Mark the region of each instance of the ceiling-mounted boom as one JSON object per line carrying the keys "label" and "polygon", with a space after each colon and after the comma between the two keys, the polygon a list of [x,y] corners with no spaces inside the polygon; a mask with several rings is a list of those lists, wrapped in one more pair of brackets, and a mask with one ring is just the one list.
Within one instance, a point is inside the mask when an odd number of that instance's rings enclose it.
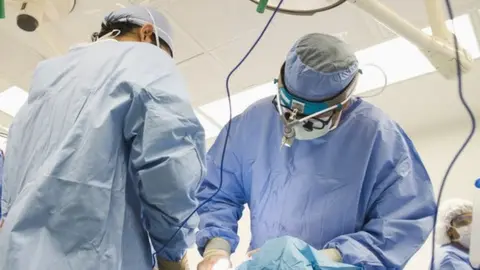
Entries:
{"label": "ceiling-mounted boom", "polygon": [[[428,35],[403,18],[394,11],[385,5],[379,0],[348,0],[328,1],[322,6],[318,4],[310,9],[306,8],[308,2],[310,6],[321,1],[317,0],[305,1],[289,2],[286,8],[280,8],[280,12],[296,15],[311,15],[337,7],[346,2],[350,3],[367,13],[380,23],[418,47],[439,73],[444,77],[448,79],[455,79],[457,76],[457,70],[456,53],[453,35],[446,27],[446,17],[444,13],[442,0],[424,0],[430,25],[432,29],[432,35]],[[469,53],[463,48],[459,48],[458,53],[458,59],[460,63],[462,73],[467,73],[472,69],[473,60]],[[276,8],[280,1],[278,0],[250,0],[258,4],[257,11],[261,13],[267,8]]]}

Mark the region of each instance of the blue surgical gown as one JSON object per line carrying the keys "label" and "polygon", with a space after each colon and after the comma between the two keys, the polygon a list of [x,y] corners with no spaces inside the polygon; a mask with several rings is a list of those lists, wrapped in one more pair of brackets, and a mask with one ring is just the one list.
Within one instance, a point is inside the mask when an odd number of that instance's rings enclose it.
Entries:
{"label": "blue surgical gown", "polygon": [[40,63],[35,72],[28,100],[16,116],[10,129],[7,151],[10,155],[5,164],[6,176],[2,199],[6,220],[0,234],[0,270],[28,269],[45,270],[59,269],[66,270],[152,270],[152,258],[149,237],[160,258],[172,261],[181,259],[185,251],[194,241],[194,231],[198,223],[198,216],[190,219],[169,244],[163,248],[185,219],[197,206],[196,191],[204,170],[205,141],[204,131],[195,115],[183,82],[173,60],[159,48],[149,44],[108,40],[73,48],[68,54]]}
{"label": "blue surgical gown", "polygon": [[238,245],[237,222],[241,217],[244,204],[248,204],[251,214],[251,238],[250,249],[260,248],[267,240],[287,235],[300,239],[317,249],[337,248],[343,257],[343,263],[362,266],[366,269],[395,269],[403,267],[422,245],[433,228],[433,218],[436,208],[431,181],[425,168],[410,139],[398,125],[379,109],[360,99],[355,99],[344,114],[339,127],[325,136],[311,141],[295,141],[291,148],[280,148],[283,127],[270,97],[256,103],[231,121],[231,129],[224,161],[223,183],[220,192],[210,200],[211,195],[219,188],[221,158],[226,135],[225,127],[207,155],[207,175],[199,189],[199,200],[206,203],[200,210],[200,229],[197,235],[197,244],[201,253],[208,240],[215,237],[220,237],[230,242],[233,252]]}
{"label": "blue surgical gown", "polygon": [[467,252],[452,245],[445,245],[438,248],[436,254],[434,265],[435,265],[434,270],[474,270],[470,263],[469,259],[469,255]]}

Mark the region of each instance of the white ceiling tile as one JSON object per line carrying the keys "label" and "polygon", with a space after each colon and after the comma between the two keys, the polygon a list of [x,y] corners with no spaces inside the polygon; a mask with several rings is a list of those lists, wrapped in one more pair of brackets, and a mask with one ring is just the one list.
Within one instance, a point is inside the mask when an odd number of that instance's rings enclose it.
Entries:
{"label": "white ceiling tile", "polygon": [[173,28],[174,52],[174,58],[177,63],[182,62],[195,56],[202,53],[204,51],[199,44],[195,41],[191,35],[190,35],[183,29],[180,26],[172,16],[168,12],[164,12],[165,15],[169,20]]}
{"label": "white ceiling tile", "polygon": [[[60,34],[57,36],[63,36],[65,40],[69,40],[70,46],[76,43],[90,41],[90,38],[93,33],[99,31],[101,27],[101,23],[105,14],[111,11],[93,11],[91,13],[85,14],[78,12],[70,16],[63,21],[61,25],[58,26]],[[152,2],[153,6],[158,8],[169,20],[173,28],[174,36],[174,49],[175,59],[177,62],[181,62],[194,56],[197,55],[203,51],[201,47],[182,29],[171,15],[162,8],[163,2],[167,3],[167,0],[163,1],[156,1]],[[85,23],[80,27],[78,27],[78,22],[85,21]],[[78,33],[70,30],[74,28],[80,30]],[[112,10],[119,7],[113,6]],[[87,10],[91,10],[88,7]],[[86,16],[89,19],[85,19]]]}
{"label": "white ceiling tile", "polygon": [[[157,7],[162,10],[167,10],[166,15],[172,18],[172,23],[176,33],[175,41],[176,45],[175,57],[187,79],[195,104],[201,105],[225,96],[225,79],[228,71],[237,63],[250,47],[270,16],[270,11],[260,14],[256,13],[256,5],[248,0],[152,0],[149,5]],[[367,14],[360,11],[349,3],[330,11],[321,13],[311,17],[292,16],[283,14],[274,19],[273,25],[257,48],[232,79],[232,94],[255,84],[265,83],[277,75],[278,69],[291,45],[302,35],[313,32],[322,32],[332,34],[344,34],[345,39],[356,50],[362,49],[392,38],[395,35],[378,24]],[[0,21],[0,35],[10,42],[0,42],[0,59],[5,60],[9,65],[0,67],[0,77],[5,78],[10,82],[28,90],[31,73],[41,57],[27,46],[37,47],[41,52],[48,52],[49,48],[45,46],[45,42],[36,34],[22,32],[16,27],[13,12],[9,19]],[[78,2],[75,12],[48,30],[58,33],[53,42],[63,42],[68,45],[88,40],[93,32],[98,31],[104,15],[118,7],[116,3],[128,4],[128,0],[83,0]],[[423,1],[415,0],[384,0],[382,1],[417,26],[422,28],[428,25]],[[475,7],[480,8],[479,0],[454,0],[454,13],[458,15]],[[215,49],[211,55],[207,54],[202,55],[202,46],[208,49]]]}
{"label": "white ceiling tile", "polygon": [[[279,67],[283,61],[288,50],[298,38],[308,33],[317,32],[339,35],[357,51],[394,38],[396,35],[377,22],[369,15],[361,11],[356,7],[348,3],[336,9],[310,16],[296,16],[281,14],[276,17],[262,40],[252,54],[234,75],[231,81],[244,88],[253,85],[266,82],[277,75]],[[217,48],[212,53],[228,68],[234,67],[248,50],[260,33],[260,29],[248,33],[244,37]],[[391,0],[384,3],[399,11],[400,15],[405,16],[413,22],[417,27],[424,27],[428,25],[422,2],[414,0],[405,0],[412,2],[409,8],[415,7],[415,12],[401,8],[397,2],[393,1],[395,5],[391,5]],[[464,5],[464,8],[471,7],[471,5]]]}
{"label": "white ceiling tile", "polygon": [[[52,29],[57,29],[57,39],[63,39],[67,47],[80,43],[87,42],[91,42],[91,37],[94,32],[98,32],[101,28],[101,24],[103,20],[103,15],[104,15],[102,11],[98,11],[86,14],[79,12],[74,13],[64,19],[61,24],[53,25],[48,26]],[[81,23],[81,26],[78,24]]]}
{"label": "white ceiling tile", "polygon": [[379,28],[371,27],[378,24],[371,18],[349,3],[345,3],[339,7],[329,11],[318,13],[312,16],[298,16],[284,15],[275,20],[275,36],[282,38],[286,41],[293,44],[296,39],[303,35],[316,32],[339,36],[352,46],[354,50],[362,49],[392,38],[394,35],[388,32],[379,33]]}
{"label": "white ceiling tile", "polygon": [[[290,43],[286,42],[273,31],[268,31],[254,50],[247,59],[234,74],[231,79],[232,84],[240,88],[234,91],[244,90],[250,86],[264,83],[277,77],[278,73],[287,53],[294,41]],[[247,52],[258,37],[260,31],[250,31],[245,37],[218,48],[211,52],[226,68],[230,71],[237,65]]]}
{"label": "white ceiling tile", "polygon": [[268,18],[268,14],[257,14],[255,4],[247,0],[226,0],[222,1],[214,0],[180,0],[175,2],[169,7],[169,11],[182,27],[187,31],[205,48],[209,50],[226,43],[245,34],[253,29],[257,29],[263,26]]}
{"label": "white ceiling tile", "polygon": [[[289,50],[301,36],[314,32],[320,32],[340,36],[356,50],[372,46],[382,41],[392,39],[395,35],[388,31],[384,33],[377,23],[360,12],[354,7],[350,5],[344,5],[339,8],[312,16],[295,16],[280,14],[274,18],[273,22],[260,42],[249,57],[236,72],[232,79],[235,85],[245,88],[254,85],[264,83],[276,77],[283,62]],[[243,37],[213,50],[212,54],[230,70],[235,66],[246,53],[261,33],[261,28],[248,33]]]}
{"label": "white ceiling tile", "polygon": [[0,93],[7,89],[8,88],[12,86],[12,83],[6,80],[6,78],[4,78],[0,77]]}
{"label": "white ceiling tile", "polygon": [[10,41],[8,42],[0,42],[0,57],[2,64],[0,67],[0,77],[8,79],[9,81],[13,81],[19,78],[25,73],[34,69],[39,61],[43,60],[42,56],[31,47],[27,44],[41,44],[39,43],[35,43],[19,42],[19,39],[0,28],[0,35],[2,35],[2,40],[4,38]]}
{"label": "white ceiling tile", "polygon": [[197,106],[205,104],[217,99],[224,97],[225,93],[225,80],[227,73],[226,71],[211,55],[203,54],[179,65],[180,70],[182,74],[186,79],[188,86],[187,85],[193,104]]}

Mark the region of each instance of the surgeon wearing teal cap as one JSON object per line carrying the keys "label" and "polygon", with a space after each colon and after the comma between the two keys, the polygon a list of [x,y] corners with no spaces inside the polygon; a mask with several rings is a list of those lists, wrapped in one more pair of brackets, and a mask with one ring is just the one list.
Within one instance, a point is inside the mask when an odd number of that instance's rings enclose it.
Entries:
{"label": "surgeon wearing teal cap", "polygon": [[94,42],[77,46],[64,55],[41,62],[35,71],[27,101],[16,116],[10,129],[7,147],[9,154],[5,167],[2,206],[5,221],[0,234],[0,270],[32,269],[41,270],[151,270],[153,266],[149,238],[156,252],[160,269],[187,269],[186,249],[193,244],[198,217],[194,216],[182,226],[183,221],[197,208],[196,189],[204,173],[205,138],[203,129],[195,115],[183,80],[172,58],[174,50],[171,27],[165,17],[153,9],[133,6],[115,11],[106,17],[99,32],[93,35]]}
{"label": "surgeon wearing teal cap", "polygon": [[[360,73],[356,56],[346,43],[332,36],[314,33],[300,38],[288,53],[277,80],[278,94],[256,102],[232,120],[222,171],[221,163],[227,132],[224,127],[207,156],[207,174],[199,189],[199,200],[205,203],[199,210],[201,220],[196,243],[204,258],[199,270],[210,270],[219,260],[228,259],[239,243],[238,222],[246,203],[250,209],[251,229],[250,250],[261,249],[267,241],[288,235],[303,241],[332,261],[360,267],[367,270],[380,269],[402,269],[425,241],[433,228],[433,218],[436,206],[430,178],[411,140],[400,126],[379,108],[353,95]],[[259,260],[263,269],[280,269],[277,264]],[[221,173],[224,179],[220,192],[210,200],[220,185]],[[321,268],[332,264],[322,260]],[[294,257],[289,257],[289,264],[295,265]]]}

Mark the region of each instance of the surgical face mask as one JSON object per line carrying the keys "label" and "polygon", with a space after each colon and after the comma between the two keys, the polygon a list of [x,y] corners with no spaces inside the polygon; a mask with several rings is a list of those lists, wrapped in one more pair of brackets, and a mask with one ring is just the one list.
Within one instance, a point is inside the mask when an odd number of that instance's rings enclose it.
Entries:
{"label": "surgical face mask", "polygon": [[[334,123],[334,115],[333,110],[337,109],[337,105],[332,107],[313,115],[300,117],[296,115],[295,111],[287,110],[280,105],[278,101],[280,97],[277,94],[277,100],[276,105],[281,118],[285,124],[292,121],[297,120],[291,127],[294,132],[294,138],[298,140],[312,140],[324,136],[328,133],[336,128],[341,117],[341,110]],[[325,117],[319,117],[316,115],[322,115],[330,113],[328,112],[332,112],[329,116]],[[348,99],[341,103],[343,106],[346,102],[350,99]],[[284,135],[284,141],[285,139],[285,133]]]}
{"label": "surgical face mask", "polygon": [[294,126],[295,134],[296,134],[295,138],[299,140],[312,140],[324,136],[332,130],[334,125],[333,120],[333,114],[328,117],[317,118],[311,119],[300,124]]}
{"label": "surgical face mask", "polygon": [[460,238],[454,242],[457,242],[467,249],[469,249],[470,245],[471,233],[471,226],[462,226],[464,227],[456,228],[456,230],[460,236]]}

